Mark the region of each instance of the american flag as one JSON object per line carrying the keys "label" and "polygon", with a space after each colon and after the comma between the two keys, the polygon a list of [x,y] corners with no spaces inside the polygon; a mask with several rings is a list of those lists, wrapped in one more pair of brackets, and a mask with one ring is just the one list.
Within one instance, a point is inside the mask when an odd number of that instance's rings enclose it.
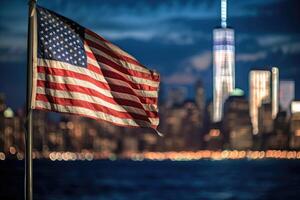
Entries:
{"label": "american flag", "polygon": [[102,120],[121,126],[138,127],[150,127],[156,129],[159,123],[157,102],[158,100],[159,74],[146,68],[133,57],[102,37],[71,20],[47,9],[37,6],[36,10],[37,22],[37,44],[36,61],[33,68],[32,109],[41,109],[65,113],[70,113],[74,114]]}

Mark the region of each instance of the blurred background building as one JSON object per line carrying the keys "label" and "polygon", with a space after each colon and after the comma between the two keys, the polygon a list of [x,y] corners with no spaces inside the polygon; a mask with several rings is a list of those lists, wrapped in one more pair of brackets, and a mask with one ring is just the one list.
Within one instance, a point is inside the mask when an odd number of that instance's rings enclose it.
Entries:
{"label": "blurred background building", "polygon": [[259,130],[258,125],[259,121],[258,116],[258,110],[262,103],[270,103],[271,99],[271,90],[270,86],[271,80],[271,75],[270,71],[264,70],[252,70],[250,71],[249,80],[249,94],[250,112],[251,120],[253,128],[253,134],[258,134]]}
{"label": "blurred background building", "polygon": [[294,100],[295,96],[295,82],[291,80],[280,80],[280,93],[279,91],[280,106],[281,110],[286,111],[289,115],[290,113],[290,105],[293,100]]}
{"label": "blurred background building", "polygon": [[300,147],[300,101],[293,101],[291,104],[291,111],[290,128],[290,134],[291,132],[290,139],[290,147],[293,149],[299,149]]}
{"label": "blurred background building", "polygon": [[251,149],[253,141],[252,136],[252,127],[251,120],[249,114],[249,103],[245,96],[243,90],[236,88],[230,95],[226,101],[224,105],[224,117],[223,121],[222,130],[225,140],[225,147],[232,149],[244,150]]}

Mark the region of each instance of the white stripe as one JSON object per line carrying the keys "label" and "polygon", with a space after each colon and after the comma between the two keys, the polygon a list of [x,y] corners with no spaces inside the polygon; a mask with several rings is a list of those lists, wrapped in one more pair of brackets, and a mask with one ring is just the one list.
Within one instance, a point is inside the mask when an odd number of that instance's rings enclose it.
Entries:
{"label": "white stripe", "polygon": [[[67,91],[69,92],[58,90],[41,87],[37,87],[37,92],[38,94],[49,95],[55,97],[72,99],[85,101],[90,103],[97,104],[100,106],[104,106],[119,112],[129,112],[139,114],[147,117],[147,115],[144,110],[135,107],[129,106],[120,105],[111,103],[104,100],[100,98],[90,95],[82,94],[84,93],[75,92]],[[158,119],[156,118],[152,118],[151,121],[157,125],[158,123]]]}
{"label": "white stripe", "polygon": [[129,84],[124,81],[117,79],[116,79],[105,77],[92,71],[82,67],[78,67],[67,63],[56,61],[50,60],[38,59],[38,66],[42,66],[40,67],[47,66],[53,68],[62,69],[78,73],[89,76],[94,79],[100,82],[108,84],[108,85],[111,84],[119,86],[123,86],[127,87],[131,89],[137,94],[140,96],[147,97],[152,97],[157,98],[158,96],[158,92],[156,91],[141,90],[132,88]]}
{"label": "white stripe", "polygon": [[86,116],[91,116],[89,117],[100,119],[121,125],[126,125],[140,127],[140,126],[145,127],[151,127],[150,123],[145,121],[134,119],[136,120],[124,118],[119,118],[100,111],[96,111],[85,108],[73,106],[64,106],[59,104],[55,104],[47,102],[36,100],[36,107],[39,107],[60,112],[64,112],[68,113],[79,114]]}
{"label": "white stripe", "polygon": [[79,85],[86,88],[95,90],[96,91],[108,97],[113,98],[118,98],[123,99],[130,100],[143,105],[144,109],[146,110],[153,111],[157,111],[157,106],[154,104],[143,104],[141,102],[136,96],[128,94],[116,92],[108,90],[106,90],[96,86],[93,84],[87,81],[77,79],[69,77],[55,76],[48,74],[47,75],[43,73],[38,73],[38,75],[37,79],[39,80],[46,81],[46,80],[50,82],[57,83],[66,84]]}
{"label": "white stripe", "polygon": [[158,87],[159,86],[159,82],[155,81],[151,81],[151,80],[138,77],[131,75],[126,74],[115,69],[106,64],[101,62],[101,65],[99,65],[98,61],[95,60],[89,57],[87,57],[87,62],[99,68],[102,68],[111,71],[120,75],[123,77],[127,80],[135,84],[142,84],[154,87]]}

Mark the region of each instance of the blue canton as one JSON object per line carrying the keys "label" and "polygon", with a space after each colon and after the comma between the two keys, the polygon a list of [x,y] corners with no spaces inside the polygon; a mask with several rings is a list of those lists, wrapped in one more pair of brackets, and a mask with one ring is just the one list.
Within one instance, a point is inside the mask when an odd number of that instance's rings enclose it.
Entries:
{"label": "blue canton", "polygon": [[37,6],[37,19],[38,41],[38,57],[40,58],[59,61],[65,62],[76,66],[85,67],[87,66],[87,59],[86,54],[84,48],[84,40],[83,42],[84,34],[84,28],[78,24],[66,18],[46,9]]}

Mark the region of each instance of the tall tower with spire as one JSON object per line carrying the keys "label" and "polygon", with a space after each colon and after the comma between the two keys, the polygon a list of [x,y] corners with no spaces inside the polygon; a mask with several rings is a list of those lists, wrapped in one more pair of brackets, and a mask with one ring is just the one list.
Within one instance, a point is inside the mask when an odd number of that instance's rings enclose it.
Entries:
{"label": "tall tower with spire", "polygon": [[221,0],[221,26],[214,29],[213,32],[213,94],[213,122],[218,122],[222,120],[223,112],[223,106],[225,101],[228,97],[235,87],[235,56],[234,33],[234,29],[227,26],[227,0]]}

